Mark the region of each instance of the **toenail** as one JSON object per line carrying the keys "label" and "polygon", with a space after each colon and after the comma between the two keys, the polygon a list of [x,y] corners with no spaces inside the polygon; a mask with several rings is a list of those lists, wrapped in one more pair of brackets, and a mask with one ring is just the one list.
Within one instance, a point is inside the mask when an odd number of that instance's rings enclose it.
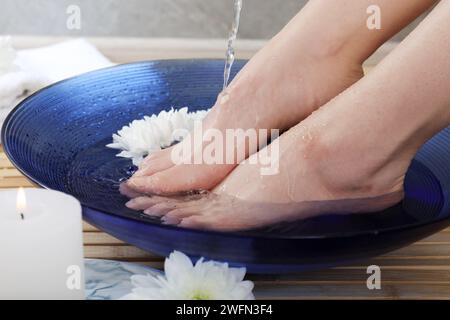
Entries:
{"label": "toenail", "polygon": [[137,201],[134,199],[132,199],[125,203],[125,206],[129,208],[134,206],[134,204],[135,206]]}
{"label": "toenail", "polygon": [[180,226],[188,228],[192,227],[190,222],[184,219],[179,223]]}
{"label": "toenail", "polygon": [[165,225],[170,225],[172,224],[168,222],[165,218],[166,217],[162,217],[161,219],[161,223]]}
{"label": "toenail", "polygon": [[143,213],[149,215],[155,215],[151,213],[153,212],[152,211],[151,208],[148,208],[144,210]]}
{"label": "toenail", "polygon": [[143,175],[143,170],[141,169],[137,171],[136,171],[133,176],[138,177]]}
{"label": "toenail", "polygon": [[136,186],[135,179],[136,181],[136,179],[132,177],[133,178],[131,178],[127,181],[127,185],[131,188],[134,188],[132,187]]}
{"label": "toenail", "polygon": [[162,223],[165,224],[169,224],[173,225],[181,223],[180,222],[180,220],[176,218],[165,216],[161,218]]}
{"label": "toenail", "polygon": [[139,177],[132,177],[132,178],[128,180],[129,186],[133,188],[133,187],[138,188],[139,188],[146,184],[144,183],[143,182],[143,178]]}

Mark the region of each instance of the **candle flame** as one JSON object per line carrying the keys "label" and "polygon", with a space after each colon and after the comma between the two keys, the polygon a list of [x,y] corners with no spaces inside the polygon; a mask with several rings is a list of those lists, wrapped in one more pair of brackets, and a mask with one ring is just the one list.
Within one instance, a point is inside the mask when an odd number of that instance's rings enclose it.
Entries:
{"label": "candle flame", "polygon": [[17,198],[16,205],[18,213],[19,213],[23,214],[25,210],[27,205],[26,203],[26,199],[25,192],[23,188],[19,188],[17,195]]}

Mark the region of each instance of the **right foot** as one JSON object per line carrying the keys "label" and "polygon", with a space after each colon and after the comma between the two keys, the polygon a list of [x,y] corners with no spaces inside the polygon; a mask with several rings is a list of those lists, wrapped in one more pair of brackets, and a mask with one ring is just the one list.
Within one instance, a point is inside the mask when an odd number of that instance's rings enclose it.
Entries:
{"label": "right foot", "polygon": [[[339,49],[330,45],[327,49],[312,50],[308,41],[292,50],[290,30],[282,32],[271,40],[268,45],[254,56],[226,89],[226,93],[220,94],[214,106],[202,124],[204,133],[212,127],[223,132],[227,129],[276,129],[285,130],[297,124],[315,110],[361,78],[363,73],[361,64],[341,53]],[[210,190],[223,180],[243,158],[237,160],[232,164],[174,164],[171,157],[172,147],[148,156],[136,174],[128,182],[128,187],[142,193],[161,194],[173,194],[190,190]],[[256,152],[256,148],[246,148],[245,157]],[[181,144],[190,142],[192,136],[187,136]],[[198,148],[200,153],[204,148]]]}

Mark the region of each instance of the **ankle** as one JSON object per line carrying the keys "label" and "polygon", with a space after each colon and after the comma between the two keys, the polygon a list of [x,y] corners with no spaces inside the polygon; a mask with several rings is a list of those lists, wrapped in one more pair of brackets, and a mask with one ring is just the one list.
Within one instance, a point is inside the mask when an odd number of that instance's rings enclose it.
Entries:
{"label": "ankle", "polygon": [[389,154],[383,155],[381,148],[374,148],[373,145],[366,148],[355,141],[350,141],[344,138],[330,138],[324,129],[321,133],[314,133],[314,141],[306,147],[308,167],[311,167],[317,174],[321,185],[331,194],[337,197],[365,197],[369,198],[387,194],[401,192],[403,185],[403,178],[411,160],[408,155],[391,155]]}

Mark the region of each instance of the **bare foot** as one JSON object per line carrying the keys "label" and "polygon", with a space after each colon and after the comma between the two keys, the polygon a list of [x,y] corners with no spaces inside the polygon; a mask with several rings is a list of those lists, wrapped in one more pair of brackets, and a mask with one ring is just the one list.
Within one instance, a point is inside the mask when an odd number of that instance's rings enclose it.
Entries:
{"label": "bare foot", "polygon": [[[276,129],[285,130],[296,124],[308,116],[313,111],[362,77],[363,73],[361,64],[345,57],[337,52],[326,50],[324,54],[310,53],[311,50],[289,47],[287,36],[281,34],[276,37],[249,62],[233,81],[224,93],[220,95],[211,111],[203,122],[203,132],[208,132],[208,129],[215,128],[224,133],[226,129]],[[236,149],[242,147],[246,150],[240,157],[237,153],[234,163],[220,164],[175,164],[171,157],[172,147],[146,157],[138,172],[127,182],[129,187],[139,192],[154,194],[172,194],[189,190],[210,190],[223,180],[237,165],[249,155],[256,152],[259,146],[250,146],[243,141]],[[197,153],[202,153],[206,145],[193,140],[192,136],[187,136],[181,144],[191,144],[200,147],[192,151],[191,159]]]}
{"label": "bare foot", "polygon": [[[339,106],[333,105],[322,108],[301,123],[279,137],[279,156],[276,160],[279,166],[279,173],[274,175],[261,175],[261,169],[256,160],[259,154],[254,154],[239,166],[219,185],[211,193],[183,196],[172,198],[157,196],[140,196],[130,201],[127,206],[136,210],[143,210],[146,214],[160,216],[164,222],[185,227],[225,231],[240,230],[263,226],[283,221],[289,221],[326,213],[351,213],[376,211],[384,209],[400,201],[403,196],[403,178],[413,154],[381,155],[379,149],[360,137],[366,132],[358,132],[361,128],[352,124],[352,118],[345,118],[347,114],[338,112]],[[273,155],[275,143],[271,143],[268,147],[268,155]]]}

